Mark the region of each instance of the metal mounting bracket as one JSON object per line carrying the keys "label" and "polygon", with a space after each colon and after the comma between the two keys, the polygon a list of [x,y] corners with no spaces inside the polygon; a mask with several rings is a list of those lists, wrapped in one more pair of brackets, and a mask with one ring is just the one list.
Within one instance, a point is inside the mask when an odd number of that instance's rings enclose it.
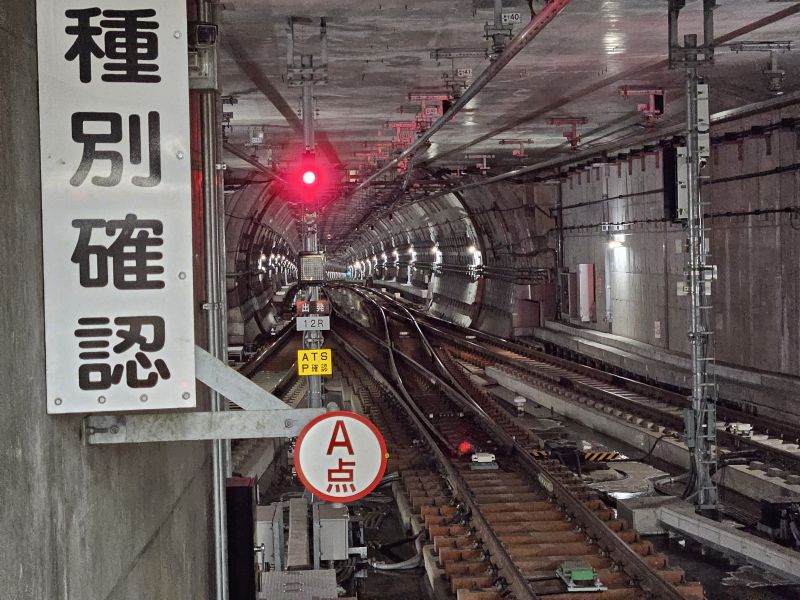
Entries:
{"label": "metal mounting bracket", "polygon": [[232,401],[246,411],[281,410],[288,410],[289,406],[279,398],[268,392],[252,381],[214,357],[202,348],[195,346],[196,379]]}
{"label": "metal mounting bracket", "polygon": [[287,69],[286,82],[291,87],[298,87],[310,83],[324,85],[328,83],[328,57],[327,18],[322,16],[319,20],[319,36],[321,55],[321,60],[315,63],[314,56],[310,54],[295,55],[295,24],[304,25],[311,25],[314,20],[302,17],[290,16],[288,20],[287,37]]}
{"label": "metal mounting bracket", "polygon": [[668,0],[668,20],[669,68],[674,69],[689,63],[697,65],[708,63],[713,63],[715,50],[714,43],[714,25],[713,14],[717,6],[717,0],[703,0],[703,43],[699,45],[695,42],[694,46],[685,43],[682,47],[679,42],[679,16],[681,11],[685,6],[687,0]]}
{"label": "metal mounting bracket", "polygon": [[120,415],[96,415],[85,418],[83,424],[84,439],[90,444],[110,444],[202,440],[290,437],[298,435],[304,426],[314,418],[324,413],[326,409],[292,409],[280,399],[212,356],[205,349],[195,346],[196,379],[232,401],[245,410],[237,411],[166,413],[151,413]]}
{"label": "metal mounting bracket", "polygon": [[286,409],[281,410],[168,413],[156,413],[90,416],[83,421],[84,439],[91,445],[211,440],[224,439],[281,438],[297,436],[311,419],[325,413],[325,409]]}

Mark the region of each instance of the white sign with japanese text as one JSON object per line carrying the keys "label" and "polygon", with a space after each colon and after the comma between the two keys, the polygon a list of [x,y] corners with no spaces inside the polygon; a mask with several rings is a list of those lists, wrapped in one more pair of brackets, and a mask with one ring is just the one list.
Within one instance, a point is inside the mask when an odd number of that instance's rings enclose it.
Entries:
{"label": "white sign with japanese text", "polygon": [[194,358],[191,192],[186,2],[171,0],[37,0],[39,69],[43,244],[47,365],[47,407],[49,413],[103,412],[194,407],[196,402]]}
{"label": "white sign with japanese text", "polygon": [[388,456],[384,439],[374,424],[359,414],[343,411],[336,411],[319,416],[309,423],[300,434],[295,445],[294,462],[296,472],[303,485],[315,496],[331,502],[352,502],[369,494],[380,482],[386,469]]}

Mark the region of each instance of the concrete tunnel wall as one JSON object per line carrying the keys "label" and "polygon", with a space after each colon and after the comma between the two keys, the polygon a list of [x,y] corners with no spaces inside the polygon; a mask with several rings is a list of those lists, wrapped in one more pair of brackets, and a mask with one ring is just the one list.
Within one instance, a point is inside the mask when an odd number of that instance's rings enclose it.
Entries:
{"label": "concrete tunnel wall", "polygon": [[[800,212],[727,215],[798,207],[800,187],[800,148],[797,126],[787,126],[765,135],[749,135],[740,142],[726,143],[719,139],[727,133],[750,132],[753,126],[767,126],[800,116],[800,109],[797,105],[712,127],[713,149],[709,169],[712,182],[704,187],[705,213],[720,215],[707,220],[711,264],[718,265],[719,280],[712,285],[714,343],[711,351],[718,361],[753,369],[800,375],[800,270]],[[653,154],[632,163],[592,168],[572,175],[562,184],[565,228],[564,254],[565,266],[574,272],[579,263],[594,263],[596,272],[596,321],[582,324],[675,351],[688,353],[687,320],[688,298],[677,296],[677,283],[683,279],[685,257],[675,249],[686,236],[681,225],[665,220],[662,167]],[[595,225],[604,221],[626,223],[624,246],[612,250],[612,324],[605,321],[605,286],[603,275],[608,236]],[[599,200],[594,205],[571,209],[571,205]],[[638,196],[619,199],[612,198],[630,193]],[[612,199],[602,203],[603,194]]]}
{"label": "concrete tunnel wall", "polygon": [[45,405],[42,244],[39,163],[35,1],[0,2],[0,112],[4,117],[0,122],[0,201],[3,217],[0,221],[0,282],[0,325],[4,347],[0,355],[0,371],[4,376],[0,399],[3,414],[0,429],[0,598],[11,600],[191,600],[210,597],[210,581],[210,446],[206,443],[163,444],[117,447],[86,447],[80,439],[81,416],[47,416]]}
{"label": "concrete tunnel wall", "polygon": [[[555,269],[555,254],[547,249],[555,246],[555,237],[551,231],[556,222],[549,215],[549,209],[555,206],[558,190],[551,185],[499,183],[461,191],[462,200],[480,234],[484,271],[481,307],[473,326],[479,329],[503,337],[532,334],[532,329],[526,326],[531,319],[554,314],[554,281],[545,276],[541,269]],[[542,301],[541,315],[528,315],[528,319],[519,319],[522,312],[536,310],[526,300]]]}
{"label": "concrete tunnel wall", "polygon": [[[436,244],[441,255],[441,263],[446,266],[463,267],[472,262],[472,257],[467,254],[467,247],[478,244],[478,235],[464,207],[455,196],[447,195],[407,206],[394,211],[390,217],[376,220],[361,229],[365,231],[346,255],[349,262],[377,259],[379,267],[385,262],[382,256],[386,255],[385,281],[406,283],[409,257],[408,252],[412,245],[417,254],[417,262],[431,264],[435,261],[433,246]],[[420,271],[413,274],[412,282],[416,288],[428,290],[433,314],[447,318],[459,324],[469,325],[475,317],[474,305],[477,298],[478,282],[462,273],[444,268],[440,274],[424,277]],[[395,261],[393,253],[396,249],[398,253],[397,261],[402,266],[398,269],[392,266]]]}
{"label": "concrete tunnel wall", "polygon": [[[565,240],[563,258],[566,269],[575,272],[580,263],[595,265],[595,321],[574,323],[680,353],[688,353],[686,297],[677,297],[677,284],[683,277],[685,257],[675,249],[686,236],[682,226],[666,216],[661,151],[604,159],[609,164],[568,169],[560,184],[497,184],[478,187],[444,197],[459,222],[468,223],[458,239],[454,256],[443,257],[443,262],[463,266],[469,262],[462,249],[472,240],[481,248],[484,270],[478,282],[462,272],[431,277],[419,268],[412,278],[413,286],[434,292],[433,312],[445,318],[503,336],[528,335],[531,330],[517,326],[517,317],[528,299],[538,298],[539,286],[508,277],[509,272],[554,267],[555,224],[547,212],[561,196],[564,206]],[[760,373],[800,376],[800,269],[796,263],[800,253],[800,159],[797,124],[800,108],[796,105],[714,125],[710,183],[705,188],[707,206],[711,261],[718,267],[719,279],[712,287],[714,342],[711,352],[718,362],[752,372],[761,382],[729,397],[768,410],[798,414],[788,380],[764,380]],[[439,200],[424,200],[395,212],[392,221],[382,218],[354,244],[348,260],[360,260],[381,248],[399,247],[398,243],[430,244],[448,238],[451,219],[436,218]],[[601,228],[602,223],[626,223],[624,245],[612,251],[612,323],[605,322],[605,260],[609,234]],[[390,269],[388,279],[406,282],[402,268],[398,278]],[[431,258],[418,251],[417,262],[429,262]]]}
{"label": "concrete tunnel wall", "polygon": [[[525,301],[547,296],[546,314],[553,314],[553,281],[544,282],[529,273],[554,268],[553,239],[554,220],[547,213],[554,206],[558,191],[553,185],[502,183],[466,191],[458,196],[450,194],[414,203],[395,210],[390,217],[377,218],[362,228],[362,234],[344,254],[346,264],[369,262],[369,274],[381,267],[385,282],[407,284],[411,247],[415,253],[417,267],[411,268],[411,286],[419,291],[427,291],[431,313],[462,325],[475,327],[504,337],[533,333],[531,328],[515,329],[515,310],[534,310]],[[259,257],[277,244],[294,258],[302,245],[287,202],[282,202],[269,184],[256,182],[226,196],[226,227],[229,343],[251,342],[260,332],[259,321],[264,328],[274,323],[276,315],[270,301],[280,282],[274,274],[255,272]],[[476,259],[466,250],[471,246],[477,247],[487,274],[481,278],[469,275],[468,268]],[[440,252],[441,273],[432,274],[429,267],[435,262],[434,243]]]}
{"label": "concrete tunnel wall", "polygon": [[227,193],[225,202],[226,274],[228,320],[228,339],[230,344],[239,344],[252,341],[275,322],[277,316],[271,302],[275,293],[294,273],[287,273],[286,269],[266,266],[263,271],[259,271],[259,262],[262,254],[268,256],[272,253],[284,255],[292,262],[296,262],[297,252],[302,248],[293,213],[287,203],[280,200],[273,185],[255,182],[231,193]]}
{"label": "concrete tunnel wall", "polygon": [[[389,266],[393,261],[392,250],[398,249],[400,268],[388,267],[384,281],[407,283],[407,249],[413,245],[418,267],[412,270],[412,285],[419,290],[428,290],[433,314],[465,326],[471,326],[505,337],[521,332],[514,327],[515,311],[531,309],[520,300],[532,300],[540,290],[533,290],[538,279],[530,273],[554,266],[553,253],[548,251],[548,235],[555,223],[545,212],[554,205],[558,190],[554,186],[529,184],[521,185],[501,183],[453,194],[422,200],[394,211],[391,218],[374,219],[347,253],[347,260],[351,262],[378,259],[378,265],[382,264],[381,254],[386,253]],[[479,251],[485,275],[480,278],[468,275],[468,267],[474,264],[474,257],[466,249],[474,245]],[[427,266],[435,261],[432,249],[435,242],[441,254],[441,274],[431,274]]]}
{"label": "concrete tunnel wall", "polygon": [[[574,273],[580,263],[592,263],[595,268],[596,320],[582,325],[682,353],[688,352],[686,298],[677,296],[677,284],[683,277],[685,257],[676,251],[676,244],[686,237],[682,226],[665,217],[663,159],[651,153],[618,162],[571,171],[560,185],[502,183],[479,187],[444,197],[455,217],[443,219],[437,216],[441,199],[422,201],[396,212],[392,221],[380,220],[354,244],[349,260],[370,256],[378,250],[411,243],[431,246],[431,240],[448,240],[452,220],[465,224],[452,256],[443,256],[443,262],[464,266],[468,260],[462,252],[471,239],[481,247],[485,272],[478,283],[461,274],[430,278],[417,272],[411,280],[416,287],[434,291],[433,310],[440,316],[506,337],[515,332],[512,316],[525,298],[533,297],[536,285],[526,286],[502,276],[507,268],[552,268],[556,243],[553,220],[546,213],[562,195],[564,207],[564,265]],[[713,286],[715,343],[711,353],[721,362],[744,368],[800,376],[800,285],[800,219],[797,201],[800,190],[800,148],[795,120],[800,116],[800,108],[796,105],[713,126],[712,182],[705,189],[708,213],[720,213],[708,221],[712,265],[718,266],[719,279]],[[626,223],[624,245],[612,251],[612,324],[606,322],[604,261],[609,239],[601,223]],[[740,144],[723,137],[746,132]],[[760,129],[784,122],[783,126],[765,135]],[[418,251],[417,262],[430,262],[430,257]]]}

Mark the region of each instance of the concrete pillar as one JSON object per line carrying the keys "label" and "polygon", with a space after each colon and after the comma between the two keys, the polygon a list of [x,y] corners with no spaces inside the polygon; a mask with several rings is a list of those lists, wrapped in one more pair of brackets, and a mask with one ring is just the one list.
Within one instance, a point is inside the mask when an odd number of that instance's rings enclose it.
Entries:
{"label": "concrete pillar", "polygon": [[0,507],[0,597],[31,600],[117,600],[149,598],[192,600],[209,597],[209,444],[151,445],[138,447],[92,448],[84,446],[79,437],[80,416],[47,416],[45,402],[43,303],[35,1],[0,2],[0,115],[0,213],[0,338],[4,343],[0,351],[0,373],[4,373],[0,395]]}

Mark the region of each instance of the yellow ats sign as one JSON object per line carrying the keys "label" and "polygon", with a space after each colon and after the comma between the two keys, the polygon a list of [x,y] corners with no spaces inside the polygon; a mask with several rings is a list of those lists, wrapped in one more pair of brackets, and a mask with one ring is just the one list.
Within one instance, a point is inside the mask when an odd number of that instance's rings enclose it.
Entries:
{"label": "yellow ats sign", "polygon": [[323,348],[314,350],[297,350],[297,367],[299,376],[332,375],[332,350]]}

